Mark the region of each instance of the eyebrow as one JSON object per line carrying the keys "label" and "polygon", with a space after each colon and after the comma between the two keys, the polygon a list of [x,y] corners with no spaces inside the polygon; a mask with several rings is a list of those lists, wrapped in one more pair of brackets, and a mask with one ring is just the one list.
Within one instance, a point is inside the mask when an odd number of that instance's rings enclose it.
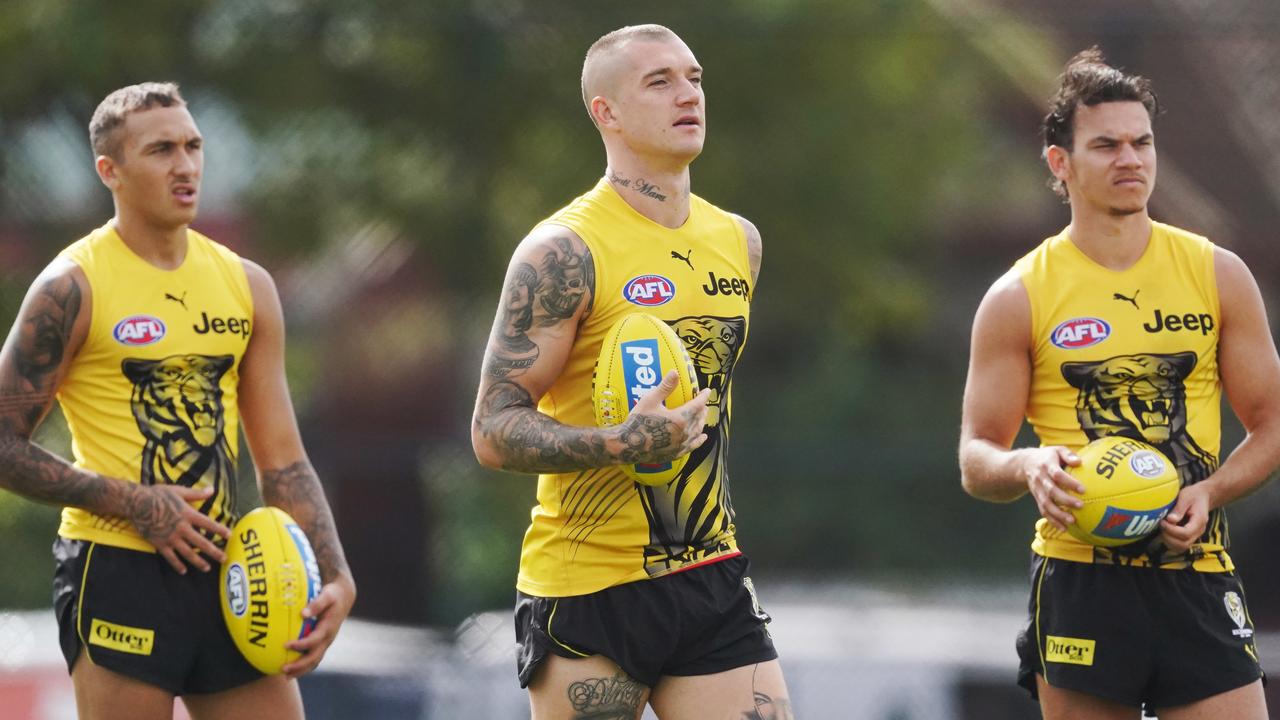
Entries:
{"label": "eyebrow", "polygon": [[[142,146],[142,150],[145,151],[167,144],[179,144],[179,141],[171,138],[162,138],[150,142]],[[187,139],[183,145],[193,141],[202,142],[203,140],[202,136],[197,135]]]}
{"label": "eyebrow", "polygon": [[[651,71],[642,76],[642,82],[647,80],[655,76],[666,75],[675,73],[674,69],[670,67],[663,67]],[[694,65],[689,68],[692,72],[701,74],[704,69],[697,65]]]}
{"label": "eyebrow", "polygon": [[[1102,142],[1118,142],[1120,141],[1119,137],[1107,134],[1101,134],[1088,140],[1089,143]],[[1153,133],[1148,132],[1134,138],[1134,142],[1153,139]]]}

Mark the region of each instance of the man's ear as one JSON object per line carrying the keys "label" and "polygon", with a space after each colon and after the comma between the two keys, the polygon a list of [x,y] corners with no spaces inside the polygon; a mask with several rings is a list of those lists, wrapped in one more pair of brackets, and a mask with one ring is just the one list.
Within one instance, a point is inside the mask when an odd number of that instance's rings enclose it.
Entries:
{"label": "man's ear", "polygon": [[95,160],[95,168],[101,181],[105,186],[114,191],[118,188],[120,182],[117,170],[117,163],[113,158],[108,155],[99,155]]}
{"label": "man's ear", "polygon": [[602,128],[616,126],[617,119],[610,104],[610,101],[602,96],[596,96],[592,98],[590,105],[591,114],[597,125]]}
{"label": "man's ear", "polygon": [[1071,155],[1069,150],[1057,145],[1052,145],[1045,149],[1045,160],[1050,170],[1054,177],[1065,184],[1071,175],[1071,167],[1070,163]]}

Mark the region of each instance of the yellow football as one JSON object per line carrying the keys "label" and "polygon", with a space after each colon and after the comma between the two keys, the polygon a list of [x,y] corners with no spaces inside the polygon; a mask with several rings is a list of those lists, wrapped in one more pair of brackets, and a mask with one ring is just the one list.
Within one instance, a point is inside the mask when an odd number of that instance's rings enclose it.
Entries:
{"label": "yellow football", "polygon": [[1180,481],[1175,465],[1156,448],[1146,443],[1120,436],[1109,436],[1095,440],[1079,450],[1081,465],[1068,468],[1068,472],[1084,484],[1086,492],[1079,496],[1085,504],[1081,509],[1069,508],[1077,520],[1066,528],[1073,537],[1091,545],[1108,547],[1124,545],[1143,539],[1158,530],[1160,520],[1171,510],[1180,489]]}
{"label": "yellow football", "polygon": [[[684,344],[668,324],[649,313],[632,313],[621,318],[606,332],[595,367],[592,384],[593,404],[597,425],[601,427],[613,426],[624,421],[637,401],[649,390],[658,385],[667,372],[675,368],[679,374],[679,384],[664,403],[669,408],[676,408],[692,399],[698,392],[697,376]],[[647,485],[664,485],[677,478],[687,459],[687,454],[667,463],[622,465],[622,469],[637,482]]]}
{"label": "yellow football", "polygon": [[235,644],[250,664],[265,674],[278,674],[282,666],[298,658],[300,653],[285,648],[284,643],[307,636],[315,626],[314,619],[304,619],[300,613],[319,592],[321,581],[317,560],[305,533],[285,511],[275,507],[256,508],[243,516],[235,525],[225,548],[226,560],[221,567],[221,606],[225,622]]}

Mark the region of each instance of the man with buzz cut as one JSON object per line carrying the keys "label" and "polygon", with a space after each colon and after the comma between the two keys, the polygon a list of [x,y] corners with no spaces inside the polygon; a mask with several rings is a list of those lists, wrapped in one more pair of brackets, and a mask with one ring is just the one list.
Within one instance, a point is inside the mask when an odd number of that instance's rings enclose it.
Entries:
{"label": "man with buzz cut", "polygon": [[[80,719],[158,720],[172,717],[175,696],[180,696],[195,720],[286,719],[304,716],[295,677],[315,669],[351,608],[356,592],[325,496],[300,440],[284,373],[285,334],[279,298],[269,273],[188,227],[196,217],[203,167],[203,139],[175,84],[146,83],[115,90],[98,105],[89,127],[97,174],[113,195],[115,217],[60,253],[33,282],[0,354],[0,487],[41,502],[64,506],[55,552],[54,605]],[[302,614],[317,621],[311,634],[285,646],[302,654],[279,675],[264,677],[246,662],[232,642],[220,612],[218,570],[234,515],[239,430],[242,419],[264,500],[287,511],[309,535],[324,585]],[[67,463],[31,442],[32,433],[57,398],[70,428],[75,464]]]}
{"label": "man with buzz cut", "polygon": [[[1043,126],[1044,155],[1056,190],[1070,202],[1071,224],[1018,261],[984,296],[974,321],[959,452],[963,487],[976,498],[1008,503],[1030,492],[1041,516],[1034,531],[1029,622],[1018,639],[1019,681],[1039,701],[1045,719],[1138,719],[1141,707],[1165,720],[1267,719],[1260,664],[1242,584],[1228,553],[1225,506],[1258,488],[1280,464],[1280,367],[1258,286],[1241,258],[1198,235],[1150,219],[1147,206],[1156,178],[1156,148],[1152,125],[1158,104],[1147,80],[1110,67],[1095,47],[1069,61]],[[1079,448],[1106,435],[1150,443],[1175,465],[1182,485],[1175,502],[1150,539],[1114,548],[1086,545],[1066,533],[1085,487],[1065,469],[1080,465]],[[1220,462],[1220,406],[1223,390],[1248,434],[1225,462]],[[1010,449],[1025,415],[1042,442],[1039,448]]]}
{"label": "man with buzz cut", "polygon": [[[647,703],[662,720],[699,720],[713,717],[781,720],[794,717],[780,665],[736,538],[727,464],[732,370],[743,348],[761,255],[761,237],[754,225],[691,194],[689,165],[703,149],[706,116],[701,67],[686,44],[665,26],[645,25],[621,28],[598,39],[585,56],[582,77],[583,101],[604,142],[608,166],[596,186],[535,227],[513,253],[483,367],[471,434],[476,455],[484,466],[539,475],[536,506],[521,556],[515,619],[520,683],[528,689],[534,719],[639,718]],[[679,382],[674,370],[637,401],[628,418],[616,427],[596,428],[592,408],[592,370],[606,333],[622,316],[648,311],[675,329],[693,360],[701,393],[673,410],[662,404]],[[621,470],[620,464],[662,463],[690,455],[678,477],[664,486],[639,485]]]}

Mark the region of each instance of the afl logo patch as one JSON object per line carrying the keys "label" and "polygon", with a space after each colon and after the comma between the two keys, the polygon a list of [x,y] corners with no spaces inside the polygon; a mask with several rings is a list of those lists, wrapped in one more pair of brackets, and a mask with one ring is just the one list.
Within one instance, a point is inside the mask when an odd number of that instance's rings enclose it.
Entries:
{"label": "afl logo patch", "polygon": [[1070,319],[1059,324],[1053,331],[1051,335],[1051,342],[1056,346],[1063,349],[1078,349],[1087,347],[1100,343],[1109,337],[1111,329],[1108,323],[1098,318],[1087,317]]}
{"label": "afl logo patch", "polygon": [[146,315],[136,315],[124,319],[118,322],[113,329],[113,337],[122,344],[133,346],[140,346],[152,344],[162,339],[166,333],[166,326],[160,319]]}
{"label": "afl logo patch", "polygon": [[623,298],[631,303],[643,306],[656,306],[664,304],[671,300],[675,294],[675,285],[668,279],[659,275],[643,275],[634,278],[627,282],[623,289]]}
{"label": "afl logo patch", "polygon": [[228,606],[233,614],[237,617],[243,617],[248,605],[248,584],[244,569],[238,562],[229,566],[226,575],[226,585],[224,589],[228,602]]}

